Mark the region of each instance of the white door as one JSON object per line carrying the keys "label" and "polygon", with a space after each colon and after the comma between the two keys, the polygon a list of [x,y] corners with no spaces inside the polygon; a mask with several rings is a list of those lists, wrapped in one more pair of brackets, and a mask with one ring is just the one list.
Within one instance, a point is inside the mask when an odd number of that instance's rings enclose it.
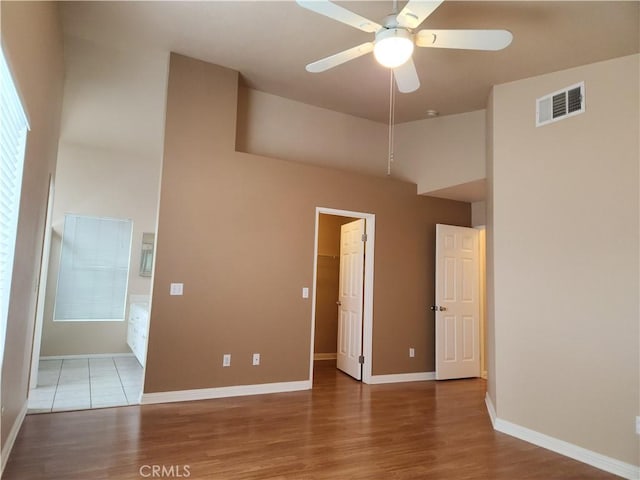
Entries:
{"label": "white door", "polygon": [[339,295],[338,306],[338,326],[337,367],[344,372],[358,380],[362,379],[362,366],[360,359],[362,352],[363,302],[364,270],[365,220],[361,219],[341,226]]}
{"label": "white door", "polygon": [[480,376],[479,296],[479,254],[478,231],[470,228],[437,224],[436,229],[436,284],[435,307],[436,345],[436,380],[448,379],[474,377]]}

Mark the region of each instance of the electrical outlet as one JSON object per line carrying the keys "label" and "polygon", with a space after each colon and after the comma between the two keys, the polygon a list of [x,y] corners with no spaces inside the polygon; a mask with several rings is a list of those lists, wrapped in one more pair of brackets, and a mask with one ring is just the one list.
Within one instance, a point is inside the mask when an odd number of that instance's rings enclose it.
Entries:
{"label": "electrical outlet", "polygon": [[409,357],[413,358],[414,356],[415,358],[415,349],[412,347],[410,347],[409,350]]}
{"label": "electrical outlet", "polygon": [[171,283],[170,286],[170,295],[183,295],[183,283]]}
{"label": "electrical outlet", "polygon": [[224,354],[223,357],[223,367],[229,367],[231,364],[231,354]]}
{"label": "electrical outlet", "polygon": [[640,435],[640,416],[636,416],[636,434]]}
{"label": "electrical outlet", "polygon": [[253,356],[252,361],[252,365],[255,366],[260,365],[260,354],[258,353],[254,353]]}

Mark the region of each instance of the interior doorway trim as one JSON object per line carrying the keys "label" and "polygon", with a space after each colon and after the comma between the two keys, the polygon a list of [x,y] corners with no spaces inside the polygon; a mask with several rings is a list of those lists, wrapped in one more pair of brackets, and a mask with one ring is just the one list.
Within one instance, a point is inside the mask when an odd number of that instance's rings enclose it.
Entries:
{"label": "interior doorway trim", "polygon": [[365,230],[367,237],[365,244],[365,259],[363,313],[363,341],[362,345],[364,360],[362,376],[362,382],[367,383],[372,383],[372,346],[373,312],[374,258],[375,238],[375,214],[320,207],[316,207],[315,224],[314,258],[313,277],[310,358],[310,369],[309,378],[312,383],[313,376],[316,304],[318,241],[320,215],[324,214],[361,219],[365,219]]}
{"label": "interior doorway trim", "polygon": [[36,388],[38,381],[39,362],[44,319],[44,312],[51,247],[53,230],[52,225],[53,207],[55,192],[55,185],[53,176],[49,174],[49,186],[47,200],[47,208],[44,227],[41,254],[40,269],[38,283],[34,329],[32,341],[32,349],[29,384],[29,391]]}

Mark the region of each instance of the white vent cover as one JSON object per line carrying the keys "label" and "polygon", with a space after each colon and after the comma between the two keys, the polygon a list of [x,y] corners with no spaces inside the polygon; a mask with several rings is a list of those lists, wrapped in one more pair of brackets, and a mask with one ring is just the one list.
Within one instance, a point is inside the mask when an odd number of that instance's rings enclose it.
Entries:
{"label": "white vent cover", "polygon": [[540,126],[570,117],[585,112],[584,81],[537,99],[536,104],[536,126]]}

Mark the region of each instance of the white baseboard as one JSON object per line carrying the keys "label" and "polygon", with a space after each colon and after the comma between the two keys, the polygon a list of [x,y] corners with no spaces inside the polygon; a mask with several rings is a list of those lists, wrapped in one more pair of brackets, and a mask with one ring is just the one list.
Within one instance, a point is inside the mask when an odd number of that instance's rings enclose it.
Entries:
{"label": "white baseboard", "polygon": [[44,356],[40,356],[40,360],[68,360],[75,359],[98,358],[123,357],[132,357],[135,355],[131,353],[113,353],[91,354],[67,355]]}
{"label": "white baseboard", "polygon": [[492,425],[495,430],[495,426],[496,412],[492,400],[488,393],[489,392],[486,392],[485,397],[485,404],[486,404],[490,419]]}
{"label": "white baseboard", "polygon": [[25,418],[27,411],[28,407],[28,403],[26,400],[22,408],[12,426],[10,430],[5,443],[1,450],[0,457],[1,457],[0,462],[0,477],[2,476],[10,454],[13,448],[16,439]]}
{"label": "white baseboard", "polygon": [[376,384],[399,383],[404,382],[427,381],[435,380],[435,372],[420,372],[416,373],[393,374],[383,375],[372,375],[366,383],[371,384]]}
{"label": "white baseboard", "polygon": [[330,360],[334,360],[337,359],[337,353],[314,353],[314,361]]}
{"label": "white baseboard", "polygon": [[631,480],[640,480],[640,466],[636,466],[601,454],[567,442],[496,417],[496,413],[491,398],[486,394],[485,401],[490,417],[495,430],[509,435],[592,466],[599,469],[622,477]]}
{"label": "white baseboard", "polygon": [[141,404],[152,404],[200,400],[253,395],[290,392],[295,391],[308,390],[312,388],[312,384],[310,380],[305,381],[283,382],[275,383],[209,388],[166,392],[148,393],[142,393]]}

